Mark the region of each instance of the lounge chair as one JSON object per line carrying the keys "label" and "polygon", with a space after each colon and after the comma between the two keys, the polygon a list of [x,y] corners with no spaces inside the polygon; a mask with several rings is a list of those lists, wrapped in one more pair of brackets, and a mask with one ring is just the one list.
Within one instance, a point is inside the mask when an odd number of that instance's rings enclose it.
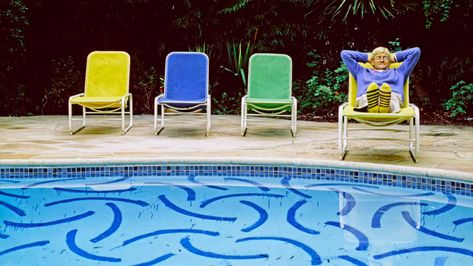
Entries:
{"label": "lounge chair", "polygon": [[[154,122],[155,134],[158,135],[164,128],[165,115],[189,114],[206,115],[207,120],[206,129],[206,136],[210,134],[211,118],[211,99],[208,93],[209,67],[209,60],[206,54],[198,52],[172,52],[166,56],[164,93],[156,97],[154,103]],[[158,129],[158,107],[160,106],[161,112],[160,126]],[[171,112],[166,113],[166,109],[170,109]]]}
{"label": "lounge chair", "polygon": [[[404,101],[401,105],[401,110],[397,113],[377,113],[359,112],[354,110],[357,92],[357,83],[354,77],[349,73],[349,86],[348,101],[339,106],[338,124],[339,138],[339,144],[340,158],[342,161],[345,157],[347,152],[348,140],[354,139],[363,140],[361,139],[376,140],[394,140],[407,141],[409,144],[409,151],[413,160],[417,162],[416,156],[419,151],[419,137],[420,119],[419,110],[417,106],[409,102],[409,80],[406,80],[404,87]],[[349,118],[355,120],[361,123],[374,126],[367,130],[390,130],[391,129],[379,128],[375,127],[383,127],[400,123],[404,121],[409,121],[409,130],[394,130],[397,131],[408,131],[408,138],[382,138],[366,137],[358,138],[348,137],[348,122]],[[389,68],[396,68],[398,67],[403,63],[392,63]],[[368,63],[360,63],[361,66],[368,68],[373,67]],[[363,131],[368,129],[364,128]]]}
{"label": "lounge chair", "polygon": [[[94,51],[88,55],[87,60],[84,92],[70,97],[68,103],[69,125],[69,129],[73,135],[85,127],[87,114],[120,114],[122,123],[122,135],[126,133],[133,125],[133,110],[132,95],[129,91],[130,65],[130,57],[128,53],[120,51]],[[73,104],[82,106],[82,122],[82,126],[76,129],[72,129],[72,121],[81,119],[73,119]],[[125,128],[125,115],[129,114],[129,125]],[[128,106],[128,111],[125,110]]]}
{"label": "lounge chair", "polygon": [[[297,100],[292,95],[292,60],[288,55],[280,54],[274,54],[258,53],[251,56],[249,62],[248,87],[247,95],[242,98],[242,105],[241,124],[242,136],[246,135],[248,120],[249,116],[286,117],[291,117],[291,132],[293,137],[295,137],[297,128]],[[290,115],[284,114],[290,111]]]}

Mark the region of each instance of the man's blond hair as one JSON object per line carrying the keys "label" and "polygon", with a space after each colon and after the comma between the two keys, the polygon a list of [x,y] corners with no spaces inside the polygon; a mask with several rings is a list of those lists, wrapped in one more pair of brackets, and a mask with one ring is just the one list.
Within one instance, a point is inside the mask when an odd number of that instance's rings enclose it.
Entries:
{"label": "man's blond hair", "polygon": [[388,57],[391,61],[392,60],[392,56],[391,53],[388,48],[384,47],[377,47],[371,52],[369,57],[368,60],[370,61],[374,60],[374,58],[378,55],[382,53],[385,53]]}

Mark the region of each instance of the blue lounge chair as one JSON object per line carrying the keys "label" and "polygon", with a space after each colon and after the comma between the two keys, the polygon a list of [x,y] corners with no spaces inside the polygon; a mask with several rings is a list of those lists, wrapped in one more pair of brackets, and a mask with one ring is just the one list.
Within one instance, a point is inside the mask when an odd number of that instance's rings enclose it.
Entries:
{"label": "blue lounge chair", "polygon": [[[206,115],[207,119],[206,136],[210,135],[209,134],[211,123],[211,101],[208,93],[209,65],[209,60],[206,54],[198,52],[172,52],[166,57],[164,89],[164,93],[155,98],[154,111],[154,125],[156,136],[164,129],[164,118],[165,114],[181,114],[185,113],[190,114]],[[158,129],[158,106],[161,106],[161,117],[160,126]],[[166,113],[166,108],[174,111]]]}

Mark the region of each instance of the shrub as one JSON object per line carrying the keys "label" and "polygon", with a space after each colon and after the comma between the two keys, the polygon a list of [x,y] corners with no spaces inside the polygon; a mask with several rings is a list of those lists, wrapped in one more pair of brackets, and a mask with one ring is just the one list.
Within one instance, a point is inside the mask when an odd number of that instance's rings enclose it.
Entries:
{"label": "shrub", "polygon": [[157,70],[153,67],[145,67],[139,63],[135,63],[135,67],[136,71],[132,75],[132,81],[130,84],[130,92],[132,93],[134,102],[134,112],[137,114],[154,113],[154,98],[161,93],[160,89],[163,88],[163,77],[158,75]]}
{"label": "shrub", "polygon": [[28,109],[33,105],[24,78],[24,67],[26,66],[27,52],[25,33],[29,27],[28,8],[23,0],[2,0],[0,3],[0,35],[1,39],[0,46],[0,95],[2,95],[2,103],[0,103],[0,115],[22,115],[26,114]]}
{"label": "shrub", "polygon": [[52,74],[49,88],[45,88],[43,97],[41,101],[41,114],[64,114],[67,110],[67,105],[68,97],[78,93],[82,92],[81,87],[83,83],[82,74],[77,70],[73,57],[69,56],[68,57],[51,60],[50,68],[53,72]]}
{"label": "shrub", "polygon": [[[327,114],[333,112],[338,106],[340,104],[347,100],[347,89],[346,85],[348,77],[348,71],[343,62],[340,62],[340,66],[334,70],[326,68],[322,75],[318,71],[313,71],[312,76],[309,80],[306,81],[304,92],[299,97],[300,104],[302,113],[312,112],[322,114]],[[314,59],[306,64],[310,68],[318,68],[320,57],[313,51],[308,54]]]}
{"label": "shrub", "polygon": [[473,110],[473,83],[467,83],[462,80],[457,83],[450,88],[452,92],[452,97],[444,103],[444,107],[446,110],[451,112],[450,116],[455,118],[459,115],[463,115],[472,114]]}

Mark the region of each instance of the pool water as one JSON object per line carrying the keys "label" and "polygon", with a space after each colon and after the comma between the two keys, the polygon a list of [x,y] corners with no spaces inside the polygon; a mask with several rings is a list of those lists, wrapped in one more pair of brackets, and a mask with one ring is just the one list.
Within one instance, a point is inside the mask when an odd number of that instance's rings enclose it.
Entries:
{"label": "pool water", "polygon": [[229,176],[190,176],[155,177],[143,176],[124,177],[41,179],[0,179],[0,265],[342,265],[473,265],[473,197],[439,192],[354,183],[320,181],[309,179]]}

